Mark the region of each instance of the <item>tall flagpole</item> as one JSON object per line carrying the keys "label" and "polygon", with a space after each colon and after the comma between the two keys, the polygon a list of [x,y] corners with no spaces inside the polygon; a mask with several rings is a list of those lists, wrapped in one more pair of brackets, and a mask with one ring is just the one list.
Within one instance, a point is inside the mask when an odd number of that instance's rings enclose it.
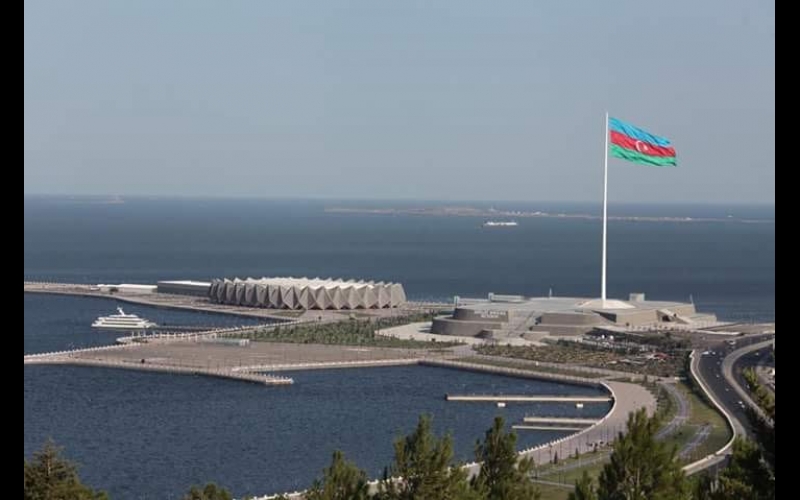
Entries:
{"label": "tall flagpole", "polygon": [[602,245],[602,267],[601,290],[601,307],[605,307],[606,295],[606,272],[607,250],[607,204],[608,182],[608,128],[609,116],[607,111],[605,114],[605,150],[604,173],[603,200],[603,222]]}

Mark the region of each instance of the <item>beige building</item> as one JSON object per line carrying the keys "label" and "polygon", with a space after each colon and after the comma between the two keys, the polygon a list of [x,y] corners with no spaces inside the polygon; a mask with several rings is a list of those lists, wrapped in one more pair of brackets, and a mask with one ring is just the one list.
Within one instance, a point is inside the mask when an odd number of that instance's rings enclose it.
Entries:
{"label": "beige building", "polygon": [[634,329],[660,325],[702,326],[717,322],[714,314],[703,314],[696,311],[694,304],[645,300],[644,294],[632,294],[628,301],[562,297],[526,298],[528,297],[490,294],[488,299],[457,299],[453,315],[434,319],[431,333],[449,335],[503,337],[547,334],[551,336],[572,335],[581,335],[597,328],[610,327]]}

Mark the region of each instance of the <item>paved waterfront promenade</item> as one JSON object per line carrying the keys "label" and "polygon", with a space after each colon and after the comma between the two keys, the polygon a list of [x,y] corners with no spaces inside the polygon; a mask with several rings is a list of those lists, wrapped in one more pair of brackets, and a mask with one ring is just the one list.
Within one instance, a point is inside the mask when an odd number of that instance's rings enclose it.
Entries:
{"label": "paved waterfront promenade", "polygon": [[131,361],[107,359],[95,359],[86,357],[57,356],[53,355],[37,359],[25,360],[24,364],[51,364],[85,366],[108,368],[130,369],[142,371],[149,371],[178,374],[200,375],[231,379],[268,385],[293,385],[293,379],[286,377],[282,377],[269,374],[262,374],[243,372],[232,372],[231,370],[210,368],[197,368],[141,363]]}
{"label": "paved waterfront promenade", "polygon": [[[625,382],[609,381],[548,373],[538,373],[520,369],[463,362],[452,360],[433,360],[421,359],[420,364],[491,373],[515,377],[551,380],[604,388],[611,396],[613,400],[612,410],[593,425],[577,433],[549,444],[521,451],[521,455],[532,458],[539,465],[550,462],[553,453],[558,452],[558,456],[564,458],[572,454],[578,449],[582,454],[593,450],[595,443],[599,445],[613,441],[617,435],[625,430],[629,413],[644,407],[650,416],[656,412],[656,397],[641,385]],[[470,466],[477,467],[477,463]]]}
{"label": "paved waterfront promenade", "polygon": [[318,345],[253,342],[246,346],[212,344],[196,341],[196,334],[158,343],[137,343],[28,355],[24,355],[24,364],[48,364],[90,366],[131,369],[181,374],[205,375],[272,385],[284,385],[293,383],[290,378],[268,374],[275,372],[318,369],[411,365],[417,364],[422,356],[431,354],[421,350]]}
{"label": "paved waterfront promenade", "polygon": [[576,448],[582,454],[593,451],[595,444],[600,445],[614,441],[619,433],[625,430],[629,413],[644,407],[651,416],[656,410],[656,399],[650,392],[640,385],[629,383],[612,381],[605,383],[614,396],[614,405],[608,414],[593,425],[577,433],[549,444],[523,451],[521,455],[532,458],[538,464],[545,464],[551,461],[556,451],[561,459],[574,454]]}

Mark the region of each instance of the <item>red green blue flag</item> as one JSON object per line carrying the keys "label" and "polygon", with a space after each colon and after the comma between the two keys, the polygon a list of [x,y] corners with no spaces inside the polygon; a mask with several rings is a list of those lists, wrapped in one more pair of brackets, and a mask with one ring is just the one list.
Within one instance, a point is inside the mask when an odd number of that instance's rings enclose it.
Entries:
{"label": "red green blue flag", "polygon": [[677,166],[676,152],[668,139],[654,135],[639,128],[612,117],[610,117],[608,122],[610,137],[610,152],[612,156],[640,164],[652,166]]}

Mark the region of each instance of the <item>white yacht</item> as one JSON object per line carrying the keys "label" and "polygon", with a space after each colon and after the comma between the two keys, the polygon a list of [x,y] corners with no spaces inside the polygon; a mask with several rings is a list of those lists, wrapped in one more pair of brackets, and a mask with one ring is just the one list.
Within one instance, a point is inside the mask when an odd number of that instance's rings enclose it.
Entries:
{"label": "white yacht", "polygon": [[145,329],[157,326],[156,323],[149,321],[134,314],[125,314],[121,307],[117,308],[118,314],[98,317],[91,326],[96,328],[115,329],[133,329],[138,330]]}

